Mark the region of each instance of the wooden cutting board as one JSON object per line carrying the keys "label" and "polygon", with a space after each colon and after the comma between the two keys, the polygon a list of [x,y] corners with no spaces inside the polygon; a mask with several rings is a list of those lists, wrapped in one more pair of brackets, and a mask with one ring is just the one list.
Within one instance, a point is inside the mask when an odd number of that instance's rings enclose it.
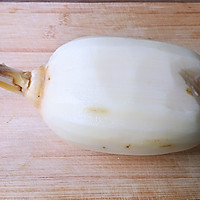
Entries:
{"label": "wooden cutting board", "polygon": [[[123,156],[98,153],[84,150],[63,141],[57,136],[45,125],[36,109],[22,96],[0,89],[0,199],[52,199],[56,200],[61,199],[159,199],[173,200],[200,199],[200,146],[184,152],[160,156]],[[4,62],[9,66],[25,70],[31,70],[47,62],[52,52],[62,44],[80,36],[99,35],[127,36],[165,41],[191,48],[200,54],[200,3],[0,3],[0,62]]]}

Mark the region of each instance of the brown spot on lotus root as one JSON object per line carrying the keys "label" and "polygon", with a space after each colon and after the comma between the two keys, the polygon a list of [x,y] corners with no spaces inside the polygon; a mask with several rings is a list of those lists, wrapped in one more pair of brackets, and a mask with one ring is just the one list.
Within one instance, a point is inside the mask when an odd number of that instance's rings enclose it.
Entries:
{"label": "brown spot on lotus root", "polygon": [[190,95],[193,96],[193,93],[191,89],[190,88],[186,88],[186,92]]}
{"label": "brown spot on lotus root", "polygon": [[96,107],[89,107],[88,106],[87,111],[94,114],[102,114],[100,115],[107,114],[109,112],[108,109],[104,108]]}
{"label": "brown spot on lotus root", "polygon": [[104,146],[101,148],[106,149],[106,147]]}
{"label": "brown spot on lotus root", "polygon": [[162,145],[159,147],[164,148],[170,148],[174,146],[171,144],[164,144],[166,145]]}
{"label": "brown spot on lotus root", "polygon": [[131,144],[127,144],[129,145],[126,145],[126,147],[128,150],[131,146]]}

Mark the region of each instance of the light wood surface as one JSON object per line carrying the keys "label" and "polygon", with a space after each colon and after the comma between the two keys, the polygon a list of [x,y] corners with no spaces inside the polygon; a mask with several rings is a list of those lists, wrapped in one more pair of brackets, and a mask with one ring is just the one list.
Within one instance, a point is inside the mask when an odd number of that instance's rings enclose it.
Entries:
{"label": "light wood surface", "polygon": [[[200,199],[200,146],[188,151],[161,156],[123,156],[97,153],[81,149],[62,140],[57,136],[45,125],[36,109],[22,96],[0,89],[0,199],[92,199],[164,199],[169,200]],[[200,53],[200,4],[190,3],[96,3],[91,4],[69,3],[0,3],[0,62],[4,62],[11,67],[27,70],[31,70],[47,62],[52,52],[62,44],[75,38],[88,35],[103,35],[126,36],[159,40],[181,45]]]}

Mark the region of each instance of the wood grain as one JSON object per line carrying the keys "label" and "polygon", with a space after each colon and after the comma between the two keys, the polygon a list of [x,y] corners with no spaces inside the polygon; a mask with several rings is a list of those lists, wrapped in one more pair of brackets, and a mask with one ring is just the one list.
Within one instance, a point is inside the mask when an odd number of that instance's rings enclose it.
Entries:
{"label": "wood grain", "polygon": [[[165,199],[169,200],[200,199],[200,146],[188,151],[161,156],[122,156],[98,153],[81,149],[61,140],[45,125],[36,109],[23,97],[0,89],[0,199],[104,199]],[[47,62],[52,52],[60,45],[77,37],[89,35],[106,35],[125,36],[152,39],[174,43],[190,48],[200,54],[200,4],[196,3],[114,3],[83,3],[0,3],[0,61],[10,66],[25,70],[31,70]]]}

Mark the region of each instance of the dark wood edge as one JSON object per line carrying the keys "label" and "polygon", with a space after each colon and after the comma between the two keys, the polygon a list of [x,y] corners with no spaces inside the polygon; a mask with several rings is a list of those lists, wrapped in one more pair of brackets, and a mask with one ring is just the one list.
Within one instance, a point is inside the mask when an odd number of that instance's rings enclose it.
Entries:
{"label": "dark wood edge", "polygon": [[0,2],[60,2],[71,3],[69,2],[74,3],[90,3],[111,2],[115,3],[116,2],[120,3],[120,2],[124,3],[123,2],[153,2],[160,3],[164,2],[175,3],[200,3],[200,0],[0,0]]}

